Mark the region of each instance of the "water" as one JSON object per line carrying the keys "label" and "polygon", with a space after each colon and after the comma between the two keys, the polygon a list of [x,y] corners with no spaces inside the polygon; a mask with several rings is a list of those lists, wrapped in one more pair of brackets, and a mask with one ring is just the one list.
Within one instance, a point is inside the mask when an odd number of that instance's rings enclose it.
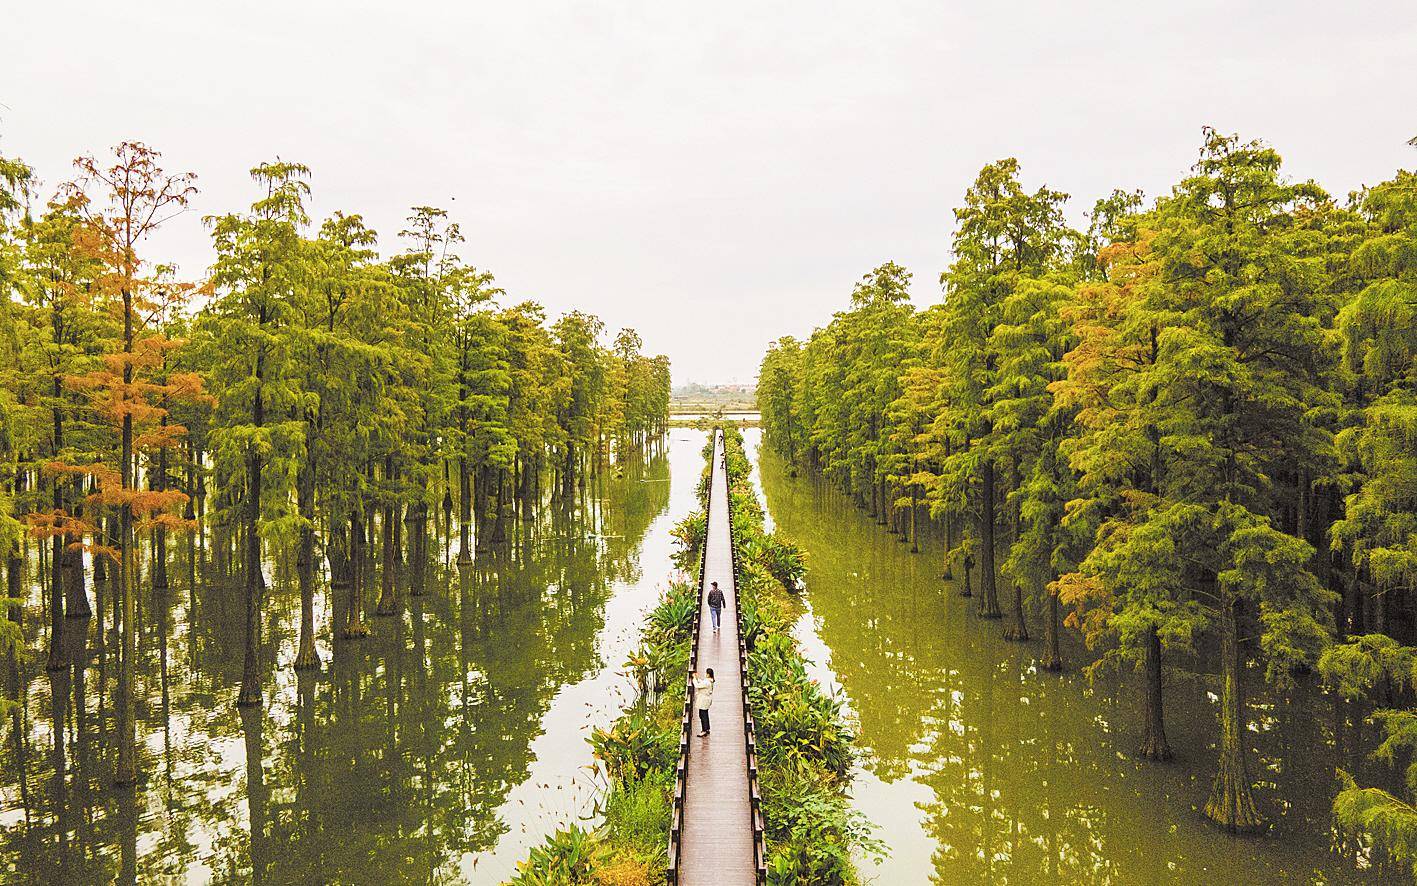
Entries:
{"label": "water", "polygon": [[671,421],[681,422],[696,421],[720,417],[726,421],[735,422],[757,422],[761,420],[761,412],[748,410],[725,411],[721,414],[712,412],[687,412],[670,414]]}
{"label": "water", "polygon": [[[331,645],[326,594],[317,595],[323,672],[313,679],[294,675],[299,606],[291,563],[272,562],[265,644],[267,706],[257,712],[238,712],[233,705],[242,662],[240,589],[200,552],[178,544],[170,592],[142,595],[137,702],[141,783],[134,792],[110,788],[115,636],[100,650],[95,626],[88,628],[86,665],[47,675],[42,655],[30,654],[20,665],[21,696],[0,752],[0,880],[32,883],[143,882],[393,883],[501,882],[547,833],[572,821],[595,822],[597,785],[586,737],[591,727],[613,721],[633,690],[621,667],[671,568],[669,527],[693,507],[704,434],[675,430],[665,450],[592,488],[573,511],[549,511],[521,536],[519,549],[459,571],[447,541],[433,546],[425,597],[406,596],[402,619],[369,617],[376,634],[365,640]],[[35,587],[24,610],[28,650],[44,649],[42,601]]]}
{"label": "water", "polygon": [[[313,680],[292,673],[299,609],[290,562],[273,561],[265,645],[267,706],[242,714],[233,705],[241,664],[241,592],[202,551],[175,545],[172,590],[142,597],[138,692],[141,784],[132,792],[110,788],[115,639],[87,629],[85,665],[45,673],[42,603],[34,586],[24,611],[28,655],[17,674],[20,702],[0,730],[0,880],[7,882],[497,883],[548,833],[568,822],[597,820],[588,729],[612,721],[633,690],[621,667],[671,567],[669,527],[693,507],[705,434],[675,429],[663,453],[602,482],[569,513],[550,511],[522,537],[519,549],[459,571],[446,540],[433,548],[426,597],[406,596],[402,619],[370,618],[376,637],[332,646],[325,594],[317,596],[323,672]],[[1256,692],[1251,709],[1258,797],[1276,825],[1261,839],[1229,839],[1201,819],[1214,759],[1214,700],[1205,679],[1178,680],[1168,687],[1168,729],[1179,759],[1169,766],[1146,763],[1131,756],[1138,732],[1134,675],[1107,675],[1091,685],[1076,671],[1084,651],[1065,646],[1071,669],[1063,677],[1033,671],[1036,645],[1002,642],[999,623],[982,623],[938,576],[939,540],[927,537],[917,556],[835,493],[766,454],[754,479],[767,499],[769,521],[808,550],[810,570],[796,629],[821,681],[844,694],[862,737],[853,798],[892,849],[886,862],[865,872],[879,883],[1378,883],[1331,831],[1328,813],[1335,766],[1376,781],[1387,768],[1367,761],[1375,735],[1357,711],[1306,689],[1287,700]],[[744,431],[750,455],[758,453],[759,432]]]}
{"label": "water", "polygon": [[[864,872],[880,883],[1133,883],[1260,884],[1381,882],[1378,872],[1359,868],[1353,848],[1340,846],[1328,820],[1336,766],[1371,775],[1372,728],[1340,702],[1308,690],[1287,701],[1254,688],[1251,711],[1258,799],[1275,824],[1263,838],[1230,838],[1201,817],[1215,761],[1216,699],[1204,678],[1178,679],[1168,686],[1167,727],[1177,762],[1155,765],[1132,755],[1139,733],[1136,676],[1129,673],[1088,681],[1077,672],[1086,652],[1065,645],[1070,669],[1060,677],[1033,668],[1040,641],[1020,645],[1001,640],[1002,624],[978,619],[952,586],[940,579],[940,541],[923,537],[919,556],[830,488],[804,474],[794,479],[776,454],[763,453],[759,479],[777,530],[806,548],[809,570],[797,632],[823,683],[843,693],[859,726],[862,757],[853,787],[855,805],[879,825],[877,833],[892,849],[887,861]],[[747,431],[750,452],[759,448],[757,431]],[[1042,624],[1035,615],[1030,627],[1041,636]]]}

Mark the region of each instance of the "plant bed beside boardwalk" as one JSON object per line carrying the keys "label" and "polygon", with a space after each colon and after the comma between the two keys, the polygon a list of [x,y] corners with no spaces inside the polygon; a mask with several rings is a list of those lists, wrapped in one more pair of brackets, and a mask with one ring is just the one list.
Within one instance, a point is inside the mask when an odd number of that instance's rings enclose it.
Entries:
{"label": "plant bed beside boardwalk", "polygon": [[[806,664],[789,630],[787,587],[795,586],[805,571],[797,549],[764,531],[762,507],[751,486],[740,432],[725,428],[725,451],[742,629],[748,645],[749,702],[756,722],[769,884],[851,884],[859,882],[853,858],[879,850],[864,819],[852,810],[847,795],[853,756],[853,737],[838,703],[807,675]],[[594,830],[573,826],[552,836],[523,862],[513,884],[634,884],[663,882],[678,735],[685,697],[684,681],[698,589],[685,573],[672,578],[664,598],[648,617],[640,648],[626,664],[639,689],[637,698],[609,730],[596,730],[590,739],[607,785],[603,823]],[[687,571],[701,563],[714,444],[711,436],[704,453],[707,466],[699,491],[701,509],[675,526],[678,565]]]}

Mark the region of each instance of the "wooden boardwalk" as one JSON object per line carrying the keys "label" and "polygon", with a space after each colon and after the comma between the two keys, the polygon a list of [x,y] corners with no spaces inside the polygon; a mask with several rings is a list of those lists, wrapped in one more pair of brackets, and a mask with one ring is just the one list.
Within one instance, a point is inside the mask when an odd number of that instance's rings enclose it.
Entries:
{"label": "wooden boardwalk", "polygon": [[[688,707],[687,735],[681,746],[682,783],[678,790],[683,804],[676,809],[676,824],[682,823],[677,845],[671,837],[669,882],[697,886],[751,886],[759,881],[763,872],[760,851],[761,818],[756,800],[756,760],[752,720],[746,709],[745,657],[740,635],[722,436],[716,433],[696,634],[691,663],[700,672],[712,667],[716,677],[711,709],[711,736],[699,738],[698,714],[691,697]],[[713,634],[706,589],[716,580],[725,597],[721,631]]]}

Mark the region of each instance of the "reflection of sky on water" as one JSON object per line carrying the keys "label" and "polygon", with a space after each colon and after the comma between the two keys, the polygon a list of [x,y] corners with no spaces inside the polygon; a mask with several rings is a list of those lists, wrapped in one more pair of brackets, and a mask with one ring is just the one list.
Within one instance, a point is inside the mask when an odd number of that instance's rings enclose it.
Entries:
{"label": "reflection of sky on water", "polygon": [[[548,508],[536,522],[514,525],[511,551],[459,571],[455,558],[456,526],[430,543],[422,597],[408,593],[419,574],[411,563],[401,575],[404,613],[399,619],[368,617],[376,635],[356,642],[332,641],[329,626],[337,619],[323,587],[316,597],[319,652],[326,666],[316,679],[292,672],[300,610],[291,561],[276,557],[267,564],[269,618],[262,641],[267,705],[257,717],[240,717],[233,705],[242,659],[240,590],[207,538],[195,558],[175,544],[172,590],[142,595],[136,690],[142,783],[132,795],[110,789],[115,637],[109,600],[103,602],[109,630],[100,652],[96,618],[86,633],[87,664],[50,677],[34,655],[21,664],[23,692],[0,753],[0,865],[32,882],[263,880],[269,882],[498,881],[554,827],[595,814],[588,728],[613,720],[631,686],[618,672],[671,566],[668,528],[692,507],[703,434],[675,430],[665,450],[589,488],[572,510]],[[41,596],[31,582],[26,619],[28,649],[43,648]],[[60,743],[49,724],[66,722]]]}
{"label": "reflection of sky on water", "polygon": [[1271,833],[1258,839],[1230,839],[1201,818],[1215,760],[1215,711],[1203,678],[1175,678],[1168,684],[1168,729],[1180,759],[1169,767],[1136,759],[1136,678],[1130,674],[1100,676],[1092,685],[1077,672],[1086,650],[1064,644],[1071,668],[1061,679],[1034,667],[1039,642],[1005,643],[999,622],[982,621],[940,576],[941,540],[924,536],[919,556],[835,492],[806,473],[792,480],[781,457],[757,452],[758,432],[744,434],[778,531],[804,547],[810,572],[794,630],[819,681],[843,695],[859,727],[862,756],[852,788],[854,804],[873,821],[892,852],[879,869],[867,864],[862,872],[880,883],[1350,883],[1373,882],[1374,872],[1355,869],[1351,847],[1340,854],[1329,817],[1335,765],[1371,770],[1372,729],[1336,700],[1307,690],[1284,702],[1251,688],[1252,773],[1261,780],[1257,796],[1276,819]]}

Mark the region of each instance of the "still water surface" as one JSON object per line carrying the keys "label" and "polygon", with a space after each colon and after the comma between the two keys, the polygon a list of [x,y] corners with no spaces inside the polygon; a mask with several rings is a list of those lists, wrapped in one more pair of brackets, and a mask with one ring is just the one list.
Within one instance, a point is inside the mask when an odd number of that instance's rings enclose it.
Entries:
{"label": "still water surface", "polygon": [[[1003,642],[1001,623],[979,620],[955,587],[940,578],[940,540],[922,537],[923,554],[916,554],[827,485],[806,475],[792,477],[781,457],[760,452],[756,477],[777,530],[806,549],[809,570],[797,632],[823,683],[843,693],[858,724],[862,759],[852,788],[856,806],[875,822],[891,856],[867,874],[883,884],[937,883],[1260,884],[1402,882],[1356,866],[1353,848],[1339,846],[1329,824],[1335,766],[1368,773],[1373,729],[1343,703],[1307,690],[1285,700],[1255,688],[1250,699],[1258,799],[1275,822],[1270,833],[1260,838],[1230,839],[1201,818],[1215,761],[1216,702],[1205,679],[1176,677],[1168,687],[1167,726],[1178,761],[1163,765],[1137,759],[1137,690],[1132,673],[1101,678],[1091,684],[1077,672],[1086,651],[1065,645],[1071,668],[1061,677],[1034,668],[1039,642]],[[757,452],[758,431],[744,432],[750,451]]]}
{"label": "still water surface", "polygon": [[[426,596],[405,595],[402,618],[369,618],[374,637],[331,644],[329,610],[317,609],[324,669],[314,680],[293,674],[300,606],[290,563],[271,563],[264,654],[269,664],[265,709],[239,712],[232,704],[242,665],[241,590],[203,550],[180,549],[171,590],[142,597],[138,702],[139,754],[145,777],[135,792],[110,788],[115,636],[100,644],[96,622],[84,629],[82,662],[54,675],[44,672],[44,657],[31,655],[20,666],[21,705],[13,713],[0,754],[0,881],[39,883],[139,882],[392,883],[500,883],[546,834],[572,820],[594,821],[597,791],[586,734],[613,720],[633,689],[621,667],[671,568],[669,527],[693,507],[703,433],[674,431],[664,448],[601,482],[571,508],[552,508],[518,534],[514,550],[459,570],[449,544],[434,545],[425,572]],[[41,598],[34,588],[25,615],[28,649],[43,649]]]}
{"label": "still water surface", "polygon": [[[370,618],[377,635],[361,642],[330,643],[331,612],[320,608],[322,673],[312,680],[292,673],[299,609],[290,563],[270,564],[267,707],[240,713],[232,705],[241,667],[241,591],[204,549],[179,546],[172,590],[141,599],[139,741],[145,780],[132,792],[110,789],[114,639],[88,624],[76,664],[53,675],[31,654],[9,684],[20,696],[0,746],[0,878],[7,882],[497,883],[532,846],[565,821],[595,819],[596,784],[585,734],[614,718],[632,689],[621,667],[671,567],[669,527],[693,507],[704,433],[676,429],[663,450],[593,488],[571,509],[551,509],[519,535],[514,549],[460,571],[446,542],[435,546],[425,570],[426,596],[406,596],[402,618]],[[1132,757],[1137,731],[1132,675],[1106,676],[1091,685],[1076,672],[1083,651],[1067,648],[1073,668],[1062,677],[1034,671],[1035,644],[1005,644],[939,576],[939,542],[930,537],[918,556],[827,487],[758,452],[759,431],[744,432],[772,523],[806,549],[811,567],[796,629],[822,682],[841,691],[859,725],[862,756],[852,794],[892,851],[868,876],[880,883],[1379,883],[1330,832],[1328,813],[1335,765],[1373,776],[1371,731],[1357,711],[1306,690],[1287,700],[1256,692],[1251,708],[1260,799],[1276,824],[1265,838],[1231,840],[1200,818],[1214,759],[1214,702],[1205,679],[1176,679],[1168,689],[1168,726],[1178,762],[1159,766]],[[42,648],[42,601],[34,587],[24,615],[29,650]]]}

